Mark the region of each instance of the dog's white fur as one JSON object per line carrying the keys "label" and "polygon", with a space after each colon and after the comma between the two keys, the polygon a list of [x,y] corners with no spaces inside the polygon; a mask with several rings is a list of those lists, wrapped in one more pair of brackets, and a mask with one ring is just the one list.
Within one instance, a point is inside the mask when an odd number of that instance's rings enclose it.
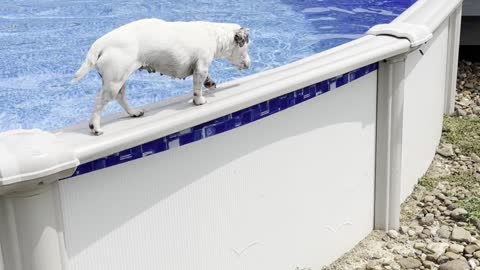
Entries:
{"label": "dog's white fur", "polygon": [[94,134],[99,135],[103,133],[100,127],[100,114],[106,104],[115,98],[131,117],[138,117],[143,115],[143,111],[131,109],[125,100],[126,81],[132,73],[140,69],[146,69],[150,72],[158,72],[176,78],[183,78],[193,75],[194,104],[199,105],[203,104],[207,101],[202,95],[202,85],[212,88],[216,85],[208,76],[208,69],[214,59],[224,58],[229,60],[236,68],[241,69],[250,68],[251,62],[248,53],[248,29],[242,28],[236,24],[232,24],[201,22],[168,22],[157,19],[145,19],[129,23],[111,31],[94,42],[87,54],[85,61],[75,75],[74,80],[78,82],[91,70],[95,67],[102,78],[103,82],[102,88],[96,100],[96,106],[91,118],[89,125]]}

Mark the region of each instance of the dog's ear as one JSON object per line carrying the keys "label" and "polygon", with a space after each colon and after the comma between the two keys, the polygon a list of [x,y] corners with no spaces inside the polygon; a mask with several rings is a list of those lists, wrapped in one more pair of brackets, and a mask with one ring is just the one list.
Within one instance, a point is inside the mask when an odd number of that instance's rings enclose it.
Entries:
{"label": "dog's ear", "polygon": [[248,45],[249,41],[249,29],[247,28],[241,28],[235,32],[235,34],[234,41],[241,47],[242,47],[247,43]]}

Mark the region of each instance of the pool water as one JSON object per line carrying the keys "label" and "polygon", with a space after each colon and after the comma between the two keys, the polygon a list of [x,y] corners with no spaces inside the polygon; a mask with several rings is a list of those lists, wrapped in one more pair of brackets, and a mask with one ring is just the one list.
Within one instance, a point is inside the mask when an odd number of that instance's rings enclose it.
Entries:
{"label": "pool water", "polygon": [[[154,17],[170,21],[180,20],[187,21],[199,20],[236,23],[251,29],[251,41],[250,53],[253,68],[245,72],[239,72],[224,61],[215,62],[210,69],[210,74],[217,84],[237,78],[283,65],[339,45],[362,36],[371,26],[381,23],[388,23],[410,6],[415,0],[235,0],[186,0],[182,1],[164,0],[123,0],[115,1],[93,0],[0,0],[0,131],[22,128],[39,128],[45,130],[55,130],[88,120],[93,109],[94,101],[102,83],[96,72],[91,72],[78,84],[70,85],[73,74],[80,66],[90,45],[98,38],[109,31],[128,22],[147,17]],[[128,100],[133,107],[138,107],[192,92],[191,78],[186,80],[174,80],[144,71],[135,73],[128,82]],[[122,110],[115,101],[107,106],[104,115]]]}

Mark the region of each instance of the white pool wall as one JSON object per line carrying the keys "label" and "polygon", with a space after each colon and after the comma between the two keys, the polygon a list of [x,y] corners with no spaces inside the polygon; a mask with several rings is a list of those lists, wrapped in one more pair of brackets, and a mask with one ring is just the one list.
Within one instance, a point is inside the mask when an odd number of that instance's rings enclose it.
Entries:
{"label": "white pool wall", "polygon": [[[335,259],[369,233],[373,224],[375,106],[368,106],[375,103],[376,73],[367,76],[321,98],[308,101],[301,105],[229,132],[162,153],[82,176],[59,183],[65,227],[65,238],[70,269],[294,269],[301,266],[317,268]],[[333,246],[324,244],[336,242]]]}
{"label": "white pool wall", "polygon": [[[443,113],[448,113],[454,92],[453,84],[458,46],[460,1],[442,0],[420,0],[393,23],[409,23],[434,35],[421,47],[411,47],[412,40],[388,35],[371,35],[286,66],[225,84],[209,98],[208,106],[194,107],[182,98],[166,104],[158,104],[147,109],[146,118],[127,119],[117,115],[106,121],[104,136],[91,137],[85,127],[74,127],[54,135],[37,132],[10,135],[2,138],[1,151],[10,155],[11,167],[0,167],[0,270],[152,269],[320,269],[343,254],[374,229],[398,228],[400,205],[430,164],[440,137]],[[334,85],[344,77],[333,79],[330,91],[253,122],[201,140],[116,165],[68,177],[81,164],[104,162],[105,157],[173,133],[188,131],[194,126],[340,75],[380,61],[378,69],[340,86]],[[49,152],[33,144],[26,150],[36,152],[35,158],[14,151],[15,142],[21,143],[31,136],[49,143]]]}
{"label": "white pool wall", "polygon": [[437,145],[440,139],[443,121],[444,99],[447,61],[448,39],[448,25],[446,21],[437,30],[432,41],[422,49],[424,55],[422,56],[419,52],[410,54],[406,61],[405,93],[403,127],[402,162],[402,174],[401,201],[405,200],[407,196],[409,196],[418,180],[425,172],[428,168],[434,156]]}

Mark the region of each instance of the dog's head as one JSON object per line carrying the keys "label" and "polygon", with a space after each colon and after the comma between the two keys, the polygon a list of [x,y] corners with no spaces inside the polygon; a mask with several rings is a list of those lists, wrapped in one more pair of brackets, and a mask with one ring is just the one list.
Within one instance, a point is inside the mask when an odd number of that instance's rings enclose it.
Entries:
{"label": "dog's head", "polygon": [[232,52],[232,53],[228,59],[232,65],[234,65],[237,69],[242,70],[250,68],[251,62],[248,52],[249,40],[249,28],[241,28],[235,31],[235,33],[233,42],[234,46]]}

